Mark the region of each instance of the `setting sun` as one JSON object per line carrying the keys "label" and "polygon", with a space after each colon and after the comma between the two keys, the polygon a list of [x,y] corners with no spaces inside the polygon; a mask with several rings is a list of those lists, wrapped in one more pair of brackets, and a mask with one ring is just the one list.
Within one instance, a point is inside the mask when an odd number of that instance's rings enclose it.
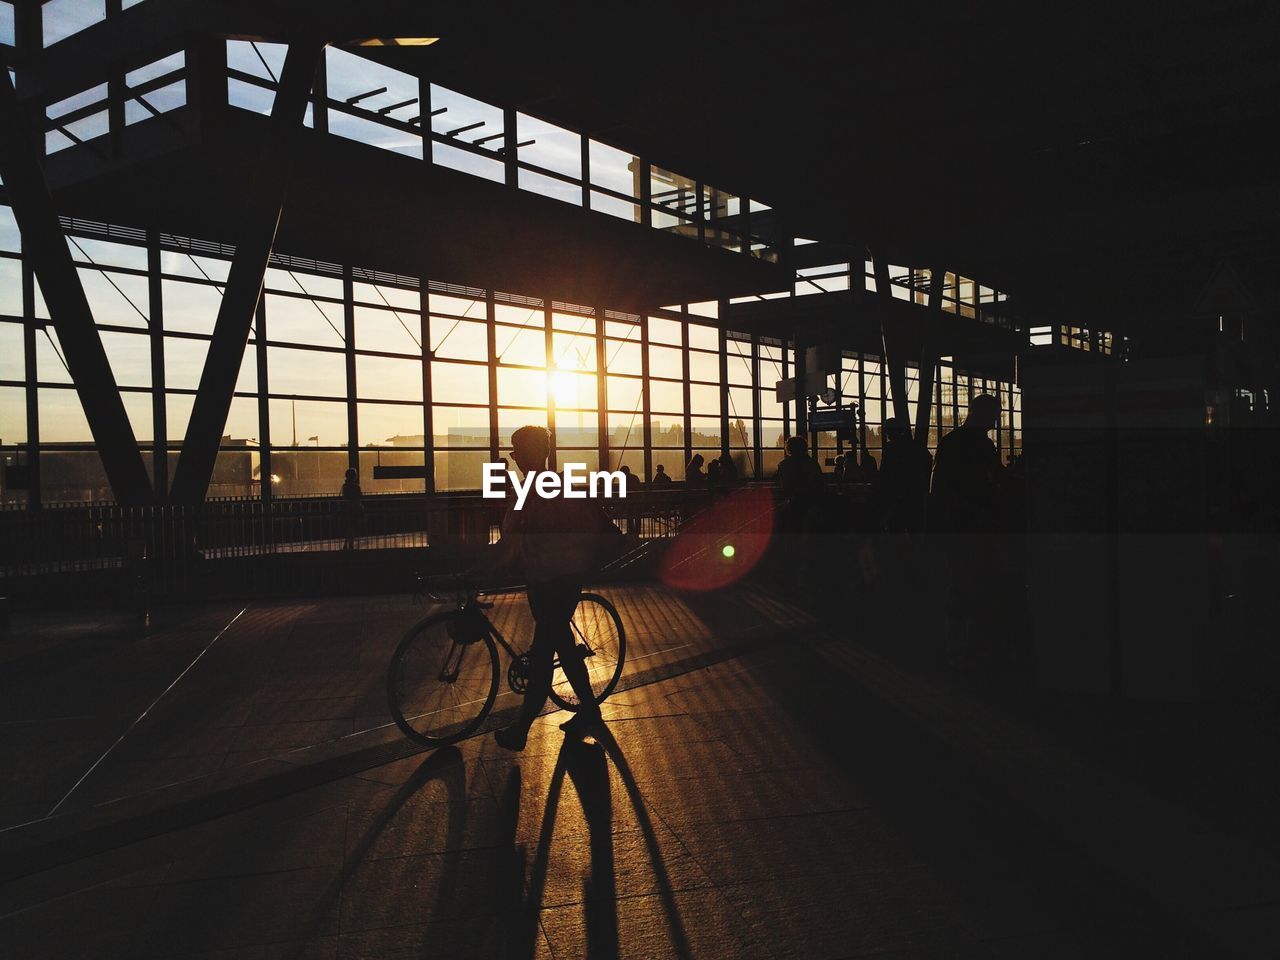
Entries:
{"label": "setting sun", "polygon": [[551,373],[550,380],[551,392],[557,407],[570,407],[575,405],[577,390],[577,384],[573,375],[563,370],[556,370]]}

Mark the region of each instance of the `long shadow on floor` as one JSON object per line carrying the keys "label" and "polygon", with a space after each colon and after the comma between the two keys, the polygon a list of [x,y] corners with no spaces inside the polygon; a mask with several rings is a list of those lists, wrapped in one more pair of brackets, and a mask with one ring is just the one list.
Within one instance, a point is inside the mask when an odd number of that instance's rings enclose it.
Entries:
{"label": "long shadow on floor", "polygon": [[[595,960],[613,960],[619,956],[616,876],[613,843],[613,802],[609,763],[618,772],[644,840],[674,950],[680,958],[691,958],[691,951],[653,825],[621,747],[607,729],[602,729],[590,743],[567,738],[562,745],[549,785],[537,845],[524,898],[513,905],[507,960],[527,960],[535,955],[540,929],[540,918],[558,810],[566,773],[577,792],[588,828],[591,871],[583,884],[582,898],[587,956]],[[524,862],[518,861],[519,875],[523,878]]]}
{"label": "long shadow on floor", "polygon": [[[1185,919],[1169,913],[1041,824],[1030,811],[988,784],[976,759],[958,755],[890,704],[867,692],[857,676],[847,675],[814,650],[810,641],[821,640],[822,626],[817,622],[797,628],[796,640],[762,653],[768,661],[752,671],[752,676],[838,772],[859,786],[905,841],[981,913],[988,912],[1003,885],[1022,885],[1057,918],[1062,930],[1087,929],[1091,956],[1127,956],[1138,943],[1165,956],[1213,955],[1214,950]],[[681,598],[713,629],[739,615],[732,596],[713,594],[686,594]]]}
{"label": "long shadow on floor", "polygon": [[424,916],[431,922],[437,922],[444,916],[443,903],[449,894],[458,871],[467,808],[466,801],[465,765],[460,751],[453,745],[432,752],[389,799],[355,845],[345,854],[341,870],[316,901],[309,929],[299,938],[297,948],[288,955],[292,960],[303,955],[309,948],[308,944],[319,932],[324,921],[335,908],[339,909],[343,888],[354,870],[363,863],[382,833],[408,801],[433,781],[439,781],[444,785],[447,796],[447,820],[443,876],[437,888],[436,904],[424,910]]}

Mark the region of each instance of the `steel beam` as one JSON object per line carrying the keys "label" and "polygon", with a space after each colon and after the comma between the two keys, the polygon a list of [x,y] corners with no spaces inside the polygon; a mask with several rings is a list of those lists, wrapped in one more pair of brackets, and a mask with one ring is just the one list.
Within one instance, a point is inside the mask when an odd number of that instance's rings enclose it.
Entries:
{"label": "steel beam", "polygon": [[317,42],[294,42],[289,46],[255,177],[248,190],[233,259],[201,380],[173,481],[171,499],[176,503],[199,504],[205,499],[255,311],[260,298],[268,261],[276,236],[308,99],[324,45]]}
{"label": "steel beam", "polygon": [[68,247],[38,157],[37,144],[27,123],[7,70],[0,69],[0,168],[16,222],[22,234],[24,254],[33,269],[41,289],[114,496],[121,505],[140,505],[152,501],[152,490],[147,471],[112,372],[86,296]]}
{"label": "steel beam", "polygon": [[887,262],[882,250],[872,250],[872,256],[880,323],[883,355],[886,366],[894,415],[910,434],[912,421],[905,377],[905,360],[898,333],[890,319],[893,298]]}
{"label": "steel beam", "polygon": [[927,447],[933,401],[933,390],[939,362],[935,328],[941,318],[943,288],[946,274],[943,267],[933,266],[930,272],[927,312],[924,324],[919,372],[919,388],[915,426],[916,440]]}

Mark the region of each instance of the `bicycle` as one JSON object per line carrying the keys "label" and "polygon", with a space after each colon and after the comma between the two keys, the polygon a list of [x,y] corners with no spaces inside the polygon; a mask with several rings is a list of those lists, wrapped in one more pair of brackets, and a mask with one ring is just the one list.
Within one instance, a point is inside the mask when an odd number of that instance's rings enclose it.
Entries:
{"label": "bicycle", "polygon": [[[427,617],[409,629],[397,647],[387,673],[387,695],[392,718],[404,735],[431,748],[462,740],[476,731],[488,716],[497,697],[500,675],[499,646],[508,654],[507,684],[512,692],[523,696],[529,683],[529,655],[516,650],[483,612],[495,605],[479,598],[488,595],[468,586],[455,588],[452,599],[427,591],[425,596],[439,603],[454,603],[454,608]],[[613,603],[598,594],[582,592],[570,624],[576,638],[575,651],[584,658],[596,705],[604,701],[617,685],[625,659],[626,641],[624,627]],[[582,707],[555,657],[550,698],[559,708],[576,711]]]}

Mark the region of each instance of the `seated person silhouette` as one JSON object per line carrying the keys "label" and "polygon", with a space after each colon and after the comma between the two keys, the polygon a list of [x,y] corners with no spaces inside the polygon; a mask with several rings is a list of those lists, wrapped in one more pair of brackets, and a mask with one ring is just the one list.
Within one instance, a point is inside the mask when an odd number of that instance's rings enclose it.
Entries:
{"label": "seated person silhouette", "polygon": [[[586,706],[561,726],[568,734],[583,735],[602,722],[600,709],[594,702],[588,671],[578,651],[570,623],[576,609],[585,578],[595,570],[603,539],[622,536],[605,515],[590,499],[565,499],[559,492],[553,497],[541,497],[533,486],[522,510],[508,509],[503,522],[499,547],[504,561],[521,565],[527,585],[527,599],[536,626],[530,651],[529,682],[519,718],[513,725],[495,732],[496,743],[515,752],[524,749],[530,727],[546,703],[552,683],[553,659],[556,655],[577,699]],[[547,429],[537,426],[523,426],[512,435],[514,461],[525,477],[545,471],[551,443]]]}
{"label": "seated person silhouette", "polygon": [[652,480],[652,485],[663,485],[672,483],[671,477],[665,472],[665,467],[661,464],[657,464],[654,476]]}

